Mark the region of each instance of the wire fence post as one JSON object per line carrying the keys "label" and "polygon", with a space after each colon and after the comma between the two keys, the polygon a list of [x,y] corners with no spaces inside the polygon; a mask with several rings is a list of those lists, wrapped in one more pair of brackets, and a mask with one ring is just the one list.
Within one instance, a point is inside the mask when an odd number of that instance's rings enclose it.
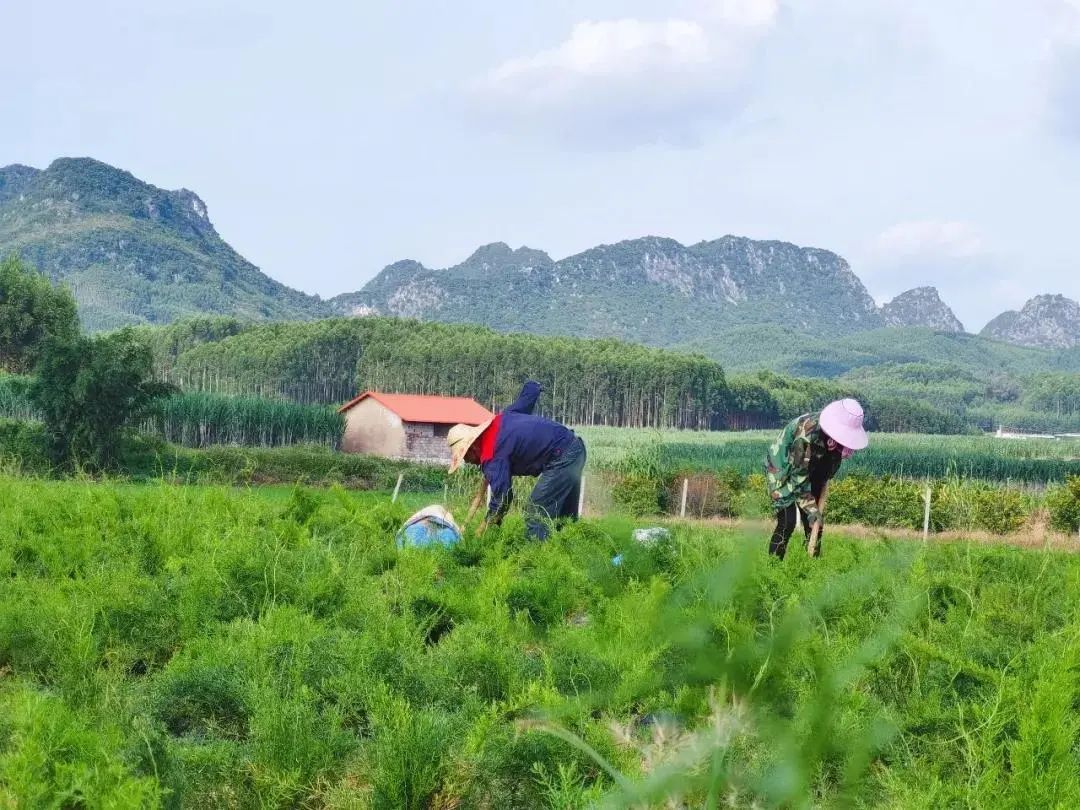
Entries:
{"label": "wire fence post", "polygon": [[404,475],[404,473],[399,473],[394,490],[393,491],[391,502],[395,503],[398,497],[402,483]]}
{"label": "wire fence post", "polygon": [[448,505],[448,481],[444,481],[443,502],[444,505]]}
{"label": "wire fence post", "polygon": [[684,478],[681,495],[680,510],[680,518],[685,518],[686,514],[688,491],[688,478]]}
{"label": "wire fence post", "polygon": [[923,538],[924,542],[928,540],[929,530],[931,499],[932,494],[930,485],[927,483],[924,494],[924,508],[923,531]]}
{"label": "wire fence post", "polygon": [[585,496],[585,489],[586,483],[584,475],[583,475],[580,482],[578,504],[578,515],[580,516],[584,514]]}

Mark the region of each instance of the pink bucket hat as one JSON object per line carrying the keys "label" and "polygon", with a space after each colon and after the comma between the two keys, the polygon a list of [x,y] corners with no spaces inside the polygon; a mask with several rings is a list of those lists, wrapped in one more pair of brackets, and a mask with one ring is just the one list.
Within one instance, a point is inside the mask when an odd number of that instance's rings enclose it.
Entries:
{"label": "pink bucket hat", "polygon": [[863,425],[863,409],[858,401],[849,398],[831,402],[822,410],[819,421],[820,427],[828,436],[841,445],[852,450],[860,450],[868,447],[869,439]]}

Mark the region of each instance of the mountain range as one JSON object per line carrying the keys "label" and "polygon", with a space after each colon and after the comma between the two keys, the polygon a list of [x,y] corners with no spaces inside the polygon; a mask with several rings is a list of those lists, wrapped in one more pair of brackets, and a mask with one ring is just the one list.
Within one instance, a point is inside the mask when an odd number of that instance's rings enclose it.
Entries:
{"label": "mountain range", "polygon": [[[85,327],[96,331],[136,323],[162,324],[196,314],[220,314],[255,320],[304,320],[322,317],[381,314],[454,322],[475,322],[500,330],[628,339],[652,345],[703,348],[747,327],[766,325],[800,333],[847,335],[885,328],[922,327],[936,332],[960,334],[964,327],[931,286],[908,290],[880,308],[845,260],[831,251],[729,235],[687,246],[656,235],[597,247],[556,261],[543,251],[497,243],[481,247],[462,263],[437,271],[410,259],[387,266],[360,290],[324,301],[274,281],[232,249],[213,228],[205,203],[193,192],[160,190],[127,172],[89,158],[61,158],[44,170],[17,165],[0,168],[0,255],[14,251],[74,292]],[[1080,305],[1062,296],[1036,296],[1017,312],[1004,312],[986,326],[981,336],[1020,345],[1062,350],[1080,345]]]}

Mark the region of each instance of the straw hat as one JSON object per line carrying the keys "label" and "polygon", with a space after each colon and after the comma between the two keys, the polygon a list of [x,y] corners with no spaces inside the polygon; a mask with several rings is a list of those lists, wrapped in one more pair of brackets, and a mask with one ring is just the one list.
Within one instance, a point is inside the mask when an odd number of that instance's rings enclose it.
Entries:
{"label": "straw hat", "polygon": [[831,402],[822,410],[819,420],[819,424],[824,433],[841,445],[854,451],[866,448],[869,442],[868,436],[863,426],[863,409],[857,400],[848,398]]}
{"label": "straw hat", "polygon": [[449,472],[453,473],[461,466],[470,448],[491,423],[491,419],[477,426],[463,424],[457,424],[450,429],[447,436],[451,457]]}

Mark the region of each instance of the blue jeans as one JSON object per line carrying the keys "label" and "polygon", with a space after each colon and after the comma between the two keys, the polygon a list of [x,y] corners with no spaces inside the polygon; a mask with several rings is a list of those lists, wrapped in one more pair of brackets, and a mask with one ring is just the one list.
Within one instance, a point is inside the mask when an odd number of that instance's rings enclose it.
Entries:
{"label": "blue jeans", "polygon": [[546,464],[531,494],[526,511],[526,520],[530,536],[542,540],[548,537],[552,523],[564,520],[576,520],[579,516],[579,503],[581,483],[586,457],[585,445],[581,437],[575,437],[565,449]]}

